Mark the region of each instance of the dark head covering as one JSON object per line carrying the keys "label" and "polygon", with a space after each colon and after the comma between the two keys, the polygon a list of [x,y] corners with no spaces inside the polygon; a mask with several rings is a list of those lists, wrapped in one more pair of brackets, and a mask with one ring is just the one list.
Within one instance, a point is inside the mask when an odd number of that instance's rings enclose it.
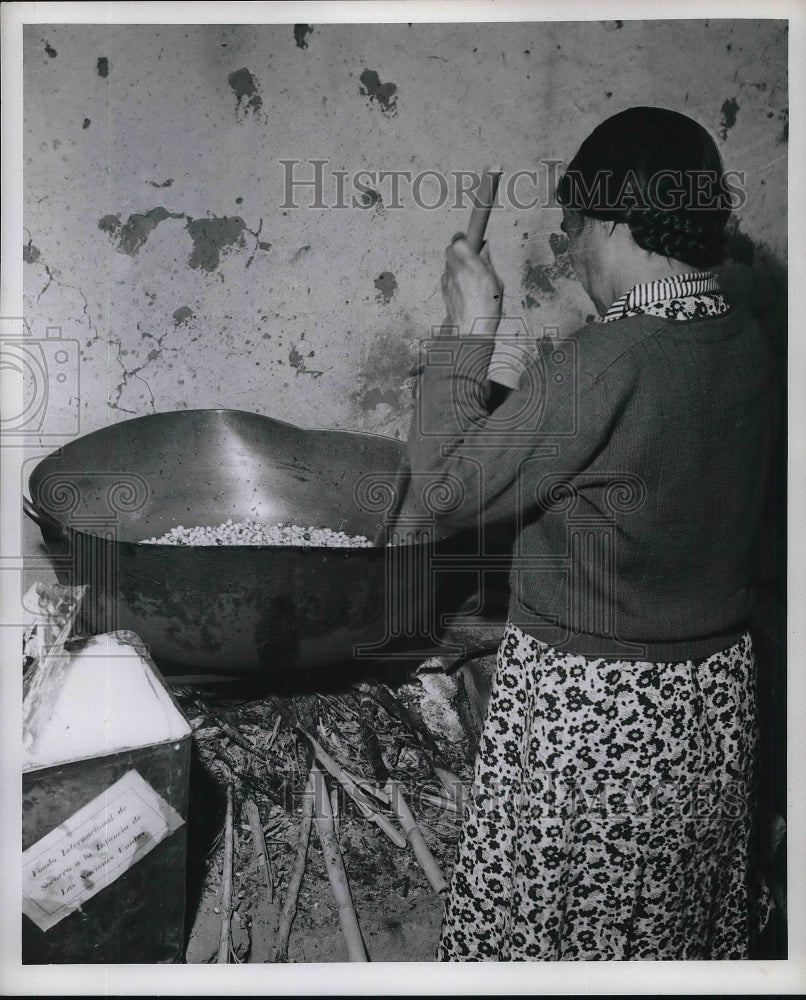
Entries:
{"label": "dark head covering", "polygon": [[730,190],[726,187],[722,161],[713,138],[701,125],[683,114],[655,107],[634,107],[613,116],[598,126],[582,144],[557,186],[558,202],[589,217],[627,224],[636,243],[642,248],[701,268],[720,263],[724,255],[724,228],[730,214]]}

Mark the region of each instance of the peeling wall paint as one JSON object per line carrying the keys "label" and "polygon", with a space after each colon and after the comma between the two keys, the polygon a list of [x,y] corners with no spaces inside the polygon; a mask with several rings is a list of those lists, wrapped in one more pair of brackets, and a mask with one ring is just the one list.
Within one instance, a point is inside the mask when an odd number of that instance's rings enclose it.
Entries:
{"label": "peeling wall paint", "polygon": [[397,282],[394,274],[389,271],[383,271],[374,281],[374,285],[376,289],[376,300],[384,304],[388,304],[391,300],[397,290]]}
{"label": "peeling wall paint", "polygon": [[305,37],[314,30],[312,26],[305,24],[294,24],[294,37],[297,47],[304,49],[309,47]]}
{"label": "peeling wall paint", "polygon": [[208,218],[206,219],[188,219],[187,229],[193,241],[193,251],[187,264],[192,268],[200,268],[209,272],[218,268],[222,252],[236,246],[241,248],[245,246],[244,234],[246,227],[243,219],[236,217]]}
{"label": "peeling wall paint", "polygon": [[356,375],[358,384],[353,396],[360,412],[376,411],[381,405],[393,411],[409,401],[412,379],[410,373],[417,356],[416,342],[407,343],[382,332],[370,344],[360,361]]}
{"label": "peeling wall paint", "polygon": [[163,207],[155,207],[144,214],[131,214],[123,224],[117,216],[107,215],[100,219],[98,225],[101,230],[116,238],[119,251],[126,254],[133,255],[144,245],[150,235],[160,222],[170,218],[178,219],[184,216],[180,213],[171,213]]}
{"label": "peeling wall paint", "polygon": [[229,85],[235,94],[237,101],[238,109],[258,111],[262,106],[262,99],[258,93],[257,82],[248,69],[244,67],[229,74],[228,79]]}
{"label": "peeling wall paint", "polygon": [[370,102],[376,102],[383,112],[387,114],[395,114],[397,110],[397,84],[390,82],[382,83],[376,70],[366,69],[361,73],[360,80],[362,85],[359,90],[361,94],[368,97]]}
{"label": "peeling wall paint", "polygon": [[178,326],[184,323],[187,323],[193,316],[193,311],[187,306],[181,306],[172,313],[172,317],[175,325]]}
{"label": "peeling wall paint", "polygon": [[720,125],[720,130],[719,134],[723,141],[727,139],[727,133],[736,125],[737,114],[739,110],[739,106],[735,98],[725,99],[721,111],[722,115]]}
{"label": "peeling wall paint", "polygon": [[[567,162],[590,130],[605,117],[636,103],[657,103],[693,115],[717,138],[727,167],[745,172],[745,200],[728,230],[725,282],[770,327],[786,300],[786,145],[788,136],[787,33],[783,21],[700,21],[429,25],[47,25],[24,29],[24,294],[26,319],[36,337],[55,326],[79,348],[81,434],[129,416],[177,408],[231,407],[261,412],[304,425],[344,427],[406,436],[418,344],[444,316],[439,282],[447,242],[467,225],[468,207],[455,207],[453,186],[439,208],[416,205],[409,176],[476,170],[500,156],[509,170],[540,170],[541,156]],[[569,334],[592,314],[592,305],[573,278],[556,205],[494,210],[487,235],[494,263],[503,280],[505,314],[523,317],[529,328]],[[419,193],[424,201],[439,196],[437,181],[424,175]],[[323,161],[321,202],[314,207],[315,161]]]}
{"label": "peeling wall paint", "polygon": [[550,233],[548,242],[553,258],[552,262],[542,263],[534,263],[528,258],[524,261],[521,282],[521,286],[525,293],[520,305],[526,310],[540,308],[546,297],[554,297],[557,293],[557,286],[564,281],[574,281],[574,273],[567,255],[568,241],[566,236],[556,233]]}
{"label": "peeling wall paint", "polygon": [[[193,249],[188,261],[188,267],[202,269],[211,272],[219,267],[222,252],[227,251],[234,247],[242,248],[246,246],[244,233],[251,233],[256,239],[258,234],[248,229],[243,219],[236,217],[193,219],[181,213],[173,213],[162,207],[156,207],[145,213],[130,215],[125,223],[121,223],[119,216],[107,215],[99,220],[98,227],[117,241],[117,248],[120,252],[133,256],[139,251],[159,224],[168,219],[186,219],[186,227],[193,244]],[[257,240],[257,247],[262,250],[270,250],[270,244]],[[171,181],[161,185],[152,186],[169,186]]]}

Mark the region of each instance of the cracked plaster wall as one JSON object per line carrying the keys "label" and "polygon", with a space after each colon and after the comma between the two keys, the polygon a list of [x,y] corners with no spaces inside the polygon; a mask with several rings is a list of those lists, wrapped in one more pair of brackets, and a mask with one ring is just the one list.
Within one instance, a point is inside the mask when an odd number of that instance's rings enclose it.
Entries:
{"label": "cracked plaster wall", "polygon": [[[349,181],[359,170],[473,170],[500,156],[508,170],[533,169],[542,157],[567,161],[596,122],[632,104],[657,103],[692,114],[718,137],[727,166],[745,172],[746,203],[736,215],[725,274],[729,287],[768,324],[780,317],[785,287],[787,94],[785,22],[712,20],[508,25],[26,26],[24,55],[25,315],[35,337],[54,326],[78,343],[80,434],[128,417],[177,408],[230,407],[255,411],[310,426],[332,426],[405,436],[411,405],[409,370],[419,341],[442,316],[439,280],[445,243],[467,223],[467,209],[424,210],[413,203],[410,187],[401,189],[402,208],[391,207],[390,183],[369,185],[361,208],[284,209],[284,171],[281,161],[317,159],[347,173],[347,201],[356,191]],[[570,334],[593,309],[570,275],[556,207],[522,212],[512,207],[494,216],[488,236],[505,286],[505,312],[525,319],[534,333],[548,326]],[[325,199],[334,202],[334,182],[326,175]],[[306,206],[312,195],[300,188],[296,200]],[[434,201],[434,186],[423,185],[422,196]],[[74,404],[55,394],[51,406]]]}

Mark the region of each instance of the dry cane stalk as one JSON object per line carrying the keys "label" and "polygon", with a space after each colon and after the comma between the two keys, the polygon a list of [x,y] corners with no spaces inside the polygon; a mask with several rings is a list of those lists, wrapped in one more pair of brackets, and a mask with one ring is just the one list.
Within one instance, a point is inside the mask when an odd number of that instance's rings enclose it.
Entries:
{"label": "dry cane stalk", "polygon": [[373,804],[367,794],[363,792],[356,782],[293,715],[287,708],[278,706],[278,709],[289,725],[303,735],[309,742],[317,759],[333,778],[340,782],[356,804],[363,815],[379,827],[394,844],[401,848],[406,846],[405,838],[395,828],[392,823],[374,809]]}
{"label": "dry cane stalk", "polygon": [[432,763],[434,771],[448,795],[452,798],[456,806],[455,811],[461,814],[464,812],[466,791],[463,783],[459,777],[452,771],[433,762]]}
{"label": "dry cane stalk", "polygon": [[245,801],[245,808],[252,835],[253,854],[263,872],[267,887],[267,898],[270,905],[273,901],[273,881],[270,869],[269,859],[258,808],[254,800],[250,798]]}
{"label": "dry cane stalk", "polygon": [[306,857],[312,821],[314,797],[313,770],[309,774],[303,798],[300,830],[297,843],[297,853],[293,870],[290,877],[269,962],[281,962],[287,959],[288,942],[291,928],[296,912],[298,896],[305,870]]}
{"label": "dry cane stalk", "polygon": [[277,736],[282,719],[282,717],[278,714],[274,724],[273,729],[264,747],[264,755],[271,748]]}
{"label": "dry cane stalk", "polygon": [[228,963],[230,948],[230,926],[232,895],[233,830],[234,784],[231,777],[227,784],[227,800],[225,826],[224,853],[222,880],[221,923],[218,963]]}
{"label": "dry cane stalk", "polygon": [[338,797],[338,791],[335,787],[330,790],[330,801],[334,824],[334,828],[337,839],[340,835],[340,817]]}
{"label": "dry cane stalk", "polygon": [[[346,768],[342,767],[344,774],[363,792],[365,792],[375,800],[388,806],[390,802],[389,796],[380,788],[370,782],[366,779],[353,773]],[[381,783],[385,784],[388,777],[388,772]]]}
{"label": "dry cane stalk", "polygon": [[[234,727],[221,717],[199,698],[192,698],[193,702],[197,708],[201,712],[234,743],[250,754],[257,754],[270,771],[275,771],[264,752]],[[275,729],[272,739],[276,733]]]}
{"label": "dry cane stalk", "polygon": [[220,747],[212,746],[199,751],[203,760],[209,756],[226,766],[228,770],[237,775],[240,781],[254,790],[262,792],[270,800],[286,809],[288,808],[288,799],[291,792],[291,785],[283,785],[280,789],[274,788],[266,781],[241,770],[238,765],[229,754]]}
{"label": "dry cane stalk", "polygon": [[421,792],[419,795],[419,801],[450,812],[457,815],[461,814],[461,809],[455,800],[447,797],[447,795],[432,794],[427,792]]}
{"label": "dry cane stalk", "polygon": [[440,894],[446,890],[447,884],[438,866],[425,841],[422,833],[403,795],[401,787],[397,781],[390,779],[387,783],[386,788],[391,800],[392,806],[411,845],[415,855],[429,882],[435,891]]}
{"label": "dry cane stalk", "polygon": [[358,690],[373,697],[390,713],[403,722],[413,735],[417,737],[420,747],[446,791],[456,802],[461,813],[464,807],[464,786],[460,779],[446,764],[435,738],[417,711],[395,696],[391,690],[384,685],[378,684],[371,687],[366,684],[357,684]]}
{"label": "dry cane stalk", "polygon": [[356,804],[363,816],[378,826],[397,847],[402,848],[406,847],[406,840],[388,819],[374,809],[371,801],[355,781],[321,746],[314,738],[306,734],[313,747],[316,758],[334,778],[340,782]]}
{"label": "dry cane stalk", "polygon": [[241,781],[264,794],[272,801],[286,809],[289,809],[289,798],[293,791],[264,754],[237,730],[220,717],[204,702],[198,697],[190,695],[192,702],[207,720],[218,728],[238,746],[248,753],[259,756],[267,777],[259,778],[241,769],[222,747],[215,745],[209,749],[210,754],[217,758],[239,777]]}
{"label": "dry cane stalk", "polygon": [[315,763],[311,770],[313,778],[315,794],[315,825],[322,848],[330,882],[337,902],[340,922],[347,946],[349,960],[353,962],[366,962],[368,959],[350,892],[349,885],[342,857],[335,834],[329,797],[322,771]]}
{"label": "dry cane stalk", "polygon": [[405,836],[398,831],[391,822],[365,804],[365,801],[359,798],[353,797],[353,800],[363,817],[373,823],[381,829],[392,843],[399,848],[405,848],[407,844]]}

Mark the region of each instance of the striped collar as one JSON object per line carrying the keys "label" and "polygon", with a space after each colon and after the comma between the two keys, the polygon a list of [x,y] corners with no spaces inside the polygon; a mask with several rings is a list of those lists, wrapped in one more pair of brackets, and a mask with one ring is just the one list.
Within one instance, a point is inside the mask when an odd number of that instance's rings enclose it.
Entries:
{"label": "striped collar", "polygon": [[601,321],[608,322],[620,319],[626,316],[647,313],[664,316],[671,319],[687,319],[705,315],[717,315],[728,311],[729,306],[721,293],[717,277],[712,271],[705,271],[676,275],[650,282],[638,284],[616,300],[609,308]]}

